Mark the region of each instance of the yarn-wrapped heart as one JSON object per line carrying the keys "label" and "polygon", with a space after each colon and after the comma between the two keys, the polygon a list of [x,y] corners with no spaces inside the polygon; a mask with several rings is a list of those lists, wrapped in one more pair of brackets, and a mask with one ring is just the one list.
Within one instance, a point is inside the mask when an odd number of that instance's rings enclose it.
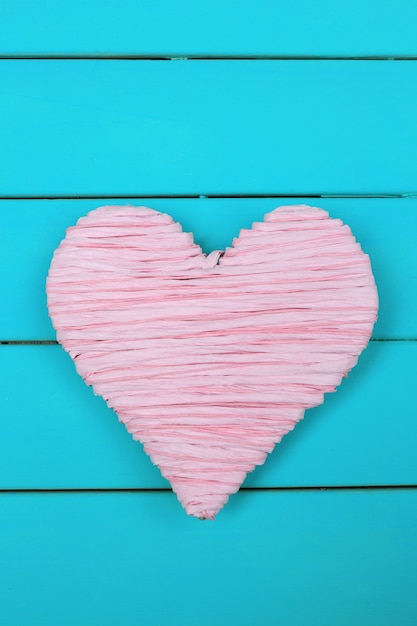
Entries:
{"label": "yarn-wrapped heart", "polygon": [[322,404],[324,393],[334,391],[368,343],[377,314],[377,294],[368,256],[363,253],[348,227],[322,210],[302,205],[277,208],[249,230],[242,230],[232,247],[206,255],[169,215],[144,207],[102,206],[80,219],[54,253],[47,281],[48,307],[60,343],[73,359],[79,374],[112,407],[133,437],[143,443],[146,451],[170,483],[188,514],[212,520],[247,476],[304,415],[305,409]]}

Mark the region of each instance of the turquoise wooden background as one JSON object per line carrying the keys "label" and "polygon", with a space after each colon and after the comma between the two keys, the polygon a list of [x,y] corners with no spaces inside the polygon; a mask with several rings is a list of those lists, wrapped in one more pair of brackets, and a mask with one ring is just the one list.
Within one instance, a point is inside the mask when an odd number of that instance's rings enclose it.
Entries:
{"label": "turquoise wooden background", "polygon": [[[417,622],[417,458],[416,449],[417,255],[417,3],[413,0],[223,1],[53,0],[3,0],[0,9],[0,279],[2,297],[0,311],[0,623],[5,626],[178,626],[414,626]],[[211,524],[187,517],[159,473],[105,405],[78,377],[68,357],[56,343],[45,305],[44,282],[51,256],[66,228],[92,208],[108,203],[144,204],[167,211],[191,230],[205,251],[226,246],[239,231],[279,204],[303,202],[322,207],[346,221],[371,257],[380,295],[380,316],[370,345],[337,393],[307,415]]]}

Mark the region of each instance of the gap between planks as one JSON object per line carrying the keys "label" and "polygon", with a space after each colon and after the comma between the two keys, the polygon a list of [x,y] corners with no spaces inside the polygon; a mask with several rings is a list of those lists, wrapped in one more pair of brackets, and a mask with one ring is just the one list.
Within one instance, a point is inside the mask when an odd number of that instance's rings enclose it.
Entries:
{"label": "gap between planks", "polygon": [[57,195],[24,195],[20,196],[0,195],[0,201],[45,200],[111,200],[113,199],[118,200],[133,199],[137,200],[146,199],[185,199],[198,199],[202,200],[207,199],[303,199],[405,199],[417,199],[417,191],[413,192],[397,193],[361,193],[357,194],[347,193],[330,194],[330,193],[315,194],[311,193],[294,194],[288,193],[278,193],[248,194],[244,193],[218,194],[143,194],[139,193],[133,194],[95,194],[73,195],[55,194]]}
{"label": "gap between planks", "polygon": [[44,61],[53,60],[74,60],[78,61],[89,60],[105,61],[109,60],[120,61],[304,61],[339,61],[417,61],[417,55],[381,55],[349,56],[291,55],[208,55],[167,54],[165,55],[113,54],[81,54],[77,55],[71,54],[34,54],[30,55],[21,53],[23,54],[0,54],[0,60],[40,60]]}
{"label": "gap between planks", "polygon": [[[155,488],[151,487],[137,488],[130,488],[34,488],[0,489],[0,494],[65,494],[72,493],[76,494],[107,493],[111,494],[118,493],[128,494],[131,493],[171,493],[172,489],[168,487]],[[417,484],[395,484],[393,485],[348,485],[326,486],[283,486],[273,487],[269,486],[251,487],[241,487],[239,491],[285,492],[290,491],[304,492],[305,491],[336,491],[385,490],[417,490]]]}

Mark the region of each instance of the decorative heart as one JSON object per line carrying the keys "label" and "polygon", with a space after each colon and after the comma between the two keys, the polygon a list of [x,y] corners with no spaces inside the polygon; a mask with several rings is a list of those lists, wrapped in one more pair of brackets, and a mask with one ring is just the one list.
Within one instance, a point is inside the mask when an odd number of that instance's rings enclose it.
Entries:
{"label": "decorative heart", "polygon": [[323,403],[323,393],[334,391],[368,343],[377,314],[377,294],[368,256],[361,251],[349,228],[320,209],[304,206],[283,206],[266,215],[263,223],[255,223],[251,230],[242,230],[232,247],[206,255],[170,216],[145,207],[109,206],[96,209],[78,221],[54,253],[47,281],[48,307],[60,343],[74,360],[79,374],[112,407],[133,437],[143,443],[146,451],[170,483],[188,514],[212,520],[247,476],[303,416],[306,409]]}

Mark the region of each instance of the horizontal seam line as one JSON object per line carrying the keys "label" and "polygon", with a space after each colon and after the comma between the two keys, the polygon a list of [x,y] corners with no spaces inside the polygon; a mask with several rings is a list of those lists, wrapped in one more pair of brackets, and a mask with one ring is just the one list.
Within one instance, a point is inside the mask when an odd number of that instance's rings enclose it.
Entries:
{"label": "horizontal seam line", "polygon": [[121,61],[231,61],[360,61],[417,61],[417,55],[399,55],[395,54],[387,55],[279,55],[263,54],[229,55],[217,54],[209,55],[189,54],[185,53],[152,55],[153,54],[94,54],[82,53],[78,55],[65,53],[59,54],[38,53],[32,54],[3,54],[0,54],[0,60],[74,60],[78,61],[87,60],[93,60],[104,61],[108,60]]}
{"label": "horizontal seam line", "polygon": [[82,194],[72,195],[58,194],[36,195],[0,195],[0,201],[5,200],[84,200],[139,199],[235,199],[245,199],[304,198],[341,199],[345,198],[350,199],[370,199],[374,198],[379,199],[385,198],[392,199],[399,198],[397,199],[417,198],[417,191],[413,192],[395,193],[318,193],[314,194],[309,192],[296,194],[292,193],[266,193],[252,194],[248,193],[212,194],[208,193],[198,194],[143,194],[139,193],[125,194]]}
{"label": "horizontal seam line", "polygon": [[[343,491],[374,490],[395,490],[399,489],[408,490],[413,490],[417,489],[417,484],[396,484],[394,485],[353,485],[321,486],[291,486],[269,487],[241,487],[239,491]],[[54,488],[12,489],[0,489],[0,494],[37,494],[60,493],[157,493],[161,492],[165,493],[169,493],[173,492],[171,488],[167,487],[159,488],[70,488],[64,489]]]}

